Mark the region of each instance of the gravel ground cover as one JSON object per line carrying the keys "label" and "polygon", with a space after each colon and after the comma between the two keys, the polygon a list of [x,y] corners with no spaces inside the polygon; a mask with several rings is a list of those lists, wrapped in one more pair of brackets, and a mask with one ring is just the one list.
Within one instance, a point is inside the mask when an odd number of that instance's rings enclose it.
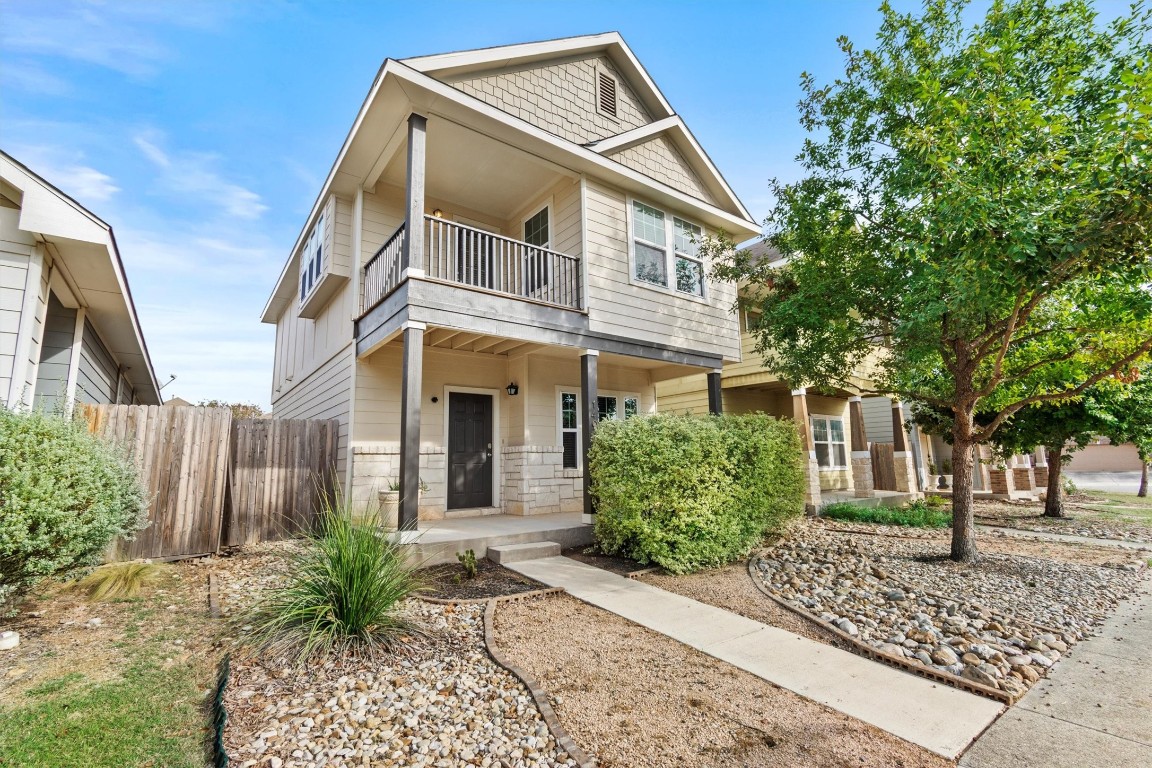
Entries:
{"label": "gravel ground cover", "polygon": [[1028,542],[987,542],[979,564],[958,564],[949,560],[946,536],[866,536],[829,530],[818,523],[796,528],[792,536],[768,549],[756,560],[756,569],[765,586],[777,595],[880,650],[1018,696],[1042,676],[1073,644],[1093,631],[1138,584],[1142,563],[1123,553],[1088,550],[1069,560],[1020,553],[1030,551],[1054,552],[1054,546]]}
{"label": "gravel ground cover", "polygon": [[495,643],[510,660],[533,676],[548,693],[562,725],[581,747],[593,754],[603,768],[795,768],[801,766],[819,768],[942,768],[953,763],[864,723],[810,701],[666,637],[567,596],[502,604],[496,614]]}
{"label": "gravel ground cover", "polygon": [[[426,636],[414,639],[407,651],[371,662],[343,659],[296,668],[283,661],[276,663],[235,656],[225,702],[229,717],[225,740],[232,765],[241,767],[316,768],[323,766],[481,766],[493,768],[575,766],[552,737],[529,694],[519,681],[492,661],[483,646],[483,605],[440,606],[410,599],[403,608]],[[207,562],[219,579],[223,614],[236,616],[256,599],[261,591],[282,582],[284,571],[283,551],[301,544],[288,543],[254,548],[232,557]]]}
{"label": "gravel ground cover", "polygon": [[1036,531],[1127,541],[1152,543],[1152,525],[1148,521],[1147,507],[1132,507],[1130,511],[1139,514],[1125,515],[1128,508],[1122,505],[1103,506],[1105,499],[1087,495],[1078,495],[1065,500],[1066,518],[1048,518],[1043,516],[1043,502],[980,500],[974,502],[974,510],[978,523]]}

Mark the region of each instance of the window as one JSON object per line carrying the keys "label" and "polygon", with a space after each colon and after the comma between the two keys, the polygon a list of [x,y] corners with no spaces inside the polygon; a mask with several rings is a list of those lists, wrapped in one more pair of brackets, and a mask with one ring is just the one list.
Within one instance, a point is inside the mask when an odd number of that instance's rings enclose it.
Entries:
{"label": "window", "polygon": [[[530,294],[549,282],[549,262],[548,253],[530,248],[526,257],[524,266],[526,289]],[[550,249],[549,207],[547,205],[524,222],[524,242],[545,249]]]}
{"label": "window", "polygon": [[322,270],[323,248],[324,217],[321,213],[313,230],[303,248],[301,258],[300,300],[303,301],[311,292],[318,281]]}
{"label": "window", "polygon": [[[579,391],[560,391],[559,412],[560,437],[563,450],[563,467],[567,469],[575,469],[580,467],[580,427]],[[637,395],[614,393],[597,395],[597,405],[599,420],[619,420],[633,417],[639,413],[639,399]],[[622,401],[624,410],[619,409]]]}
{"label": "window", "polygon": [[761,312],[753,310],[743,310],[742,315],[743,325],[742,330],[748,333],[752,333],[756,331],[761,319]]}
{"label": "window", "polygon": [[597,108],[600,112],[613,118],[617,117],[617,80],[606,72],[599,71],[597,81]]}
{"label": "window", "polygon": [[828,469],[833,468],[840,469],[848,467],[843,418],[812,415],[811,420],[814,446],[819,467]]}
{"label": "window", "polygon": [[672,286],[677,292],[700,297],[704,296],[704,265],[699,253],[699,243],[703,236],[703,228],[674,216],[670,218],[662,211],[638,201],[632,201],[632,244],[634,260],[634,279],[664,288],[669,288],[669,274],[674,275],[675,281]]}

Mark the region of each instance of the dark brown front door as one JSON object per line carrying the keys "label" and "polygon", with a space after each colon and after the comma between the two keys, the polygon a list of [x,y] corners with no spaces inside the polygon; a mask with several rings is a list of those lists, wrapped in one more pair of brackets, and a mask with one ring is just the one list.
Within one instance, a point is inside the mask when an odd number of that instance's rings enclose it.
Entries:
{"label": "dark brown front door", "polygon": [[463,393],[449,393],[449,451],[448,505],[450,509],[492,506],[492,458],[493,450],[492,419],[493,401],[490,395]]}

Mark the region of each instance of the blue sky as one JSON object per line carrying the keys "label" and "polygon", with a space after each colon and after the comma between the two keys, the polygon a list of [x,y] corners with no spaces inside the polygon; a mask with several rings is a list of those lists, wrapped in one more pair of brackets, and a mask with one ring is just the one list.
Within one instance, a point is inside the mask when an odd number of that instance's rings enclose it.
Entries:
{"label": "blue sky", "polygon": [[157,375],[162,382],[177,374],[164,396],[269,403],[274,331],[257,317],[382,60],[614,30],[620,32],[754,215],[761,220],[768,209],[767,179],[796,177],[794,158],[803,136],[796,119],[799,74],[806,69],[823,82],[843,71],[835,37],[844,33],[860,45],[870,43],[878,25],[877,0],[829,0],[738,2],[354,2],[162,0],[0,0],[0,146],[109,222],[116,233]]}

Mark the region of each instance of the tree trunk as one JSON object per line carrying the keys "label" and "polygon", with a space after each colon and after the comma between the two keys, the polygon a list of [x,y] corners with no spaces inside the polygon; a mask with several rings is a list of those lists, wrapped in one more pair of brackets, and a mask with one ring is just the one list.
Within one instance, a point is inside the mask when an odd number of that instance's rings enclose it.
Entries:
{"label": "tree trunk", "polygon": [[1047,446],[1048,478],[1045,506],[1043,516],[1048,517],[1060,518],[1064,517],[1062,477],[1062,465],[1063,443],[1055,446]]}
{"label": "tree trunk", "polygon": [[1137,495],[1140,497],[1147,497],[1148,493],[1148,482],[1149,466],[1148,462],[1142,459],[1142,466],[1140,486]]}
{"label": "tree trunk", "polygon": [[978,556],[976,543],[973,514],[973,490],[974,448],[970,435],[971,418],[969,414],[969,423],[966,430],[959,415],[955,420],[953,432],[952,460],[953,482],[952,492],[953,512],[951,559],[958,562],[975,562]]}

